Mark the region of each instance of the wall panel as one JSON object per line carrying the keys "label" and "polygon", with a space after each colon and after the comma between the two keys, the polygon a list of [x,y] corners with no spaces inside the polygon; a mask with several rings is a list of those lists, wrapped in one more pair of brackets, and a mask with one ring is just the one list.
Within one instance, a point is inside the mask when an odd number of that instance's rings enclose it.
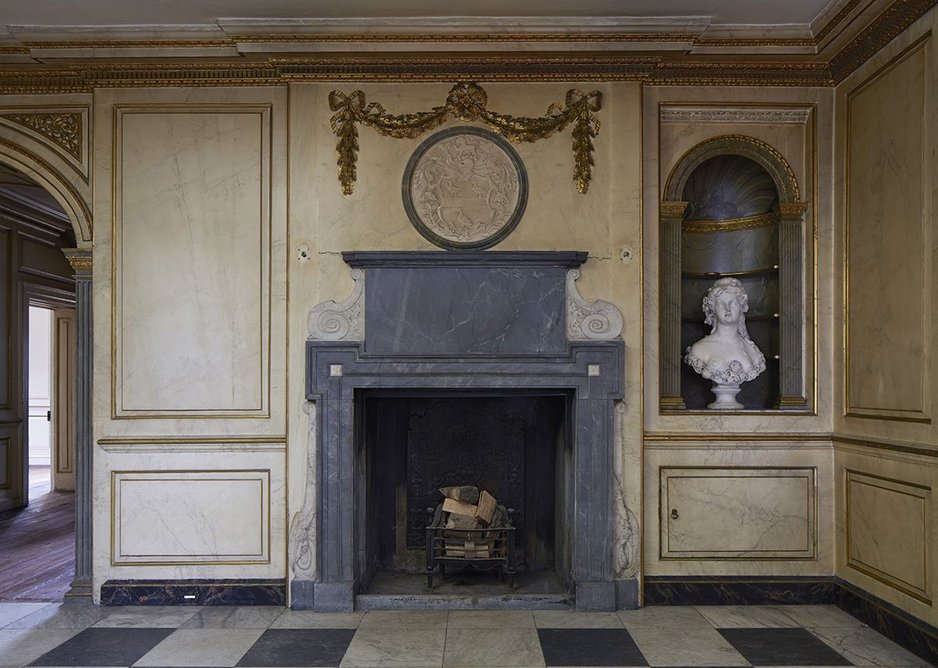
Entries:
{"label": "wall panel", "polygon": [[928,545],[930,517],[928,509],[931,502],[931,488],[847,469],[845,473],[846,511],[846,565],[901,591],[929,603],[928,595]]}
{"label": "wall panel", "polygon": [[[11,234],[9,230],[0,228],[0,276],[0,341],[7,342],[11,338],[12,314],[11,310],[13,284],[11,246]],[[11,409],[11,398],[13,391],[13,366],[11,356],[14,352],[11,345],[0,345],[0,411]]]}
{"label": "wall panel", "polygon": [[8,436],[0,436],[0,489],[6,489],[10,487],[11,459],[11,438]]}
{"label": "wall panel", "polygon": [[270,336],[270,106],[192,106],[164,108],[122,107],[116,108],[115,187],[113,278],[114,417],[265,417],[269,414]]}
{"label": "wall panel", "polygon": [[270,470],[181,471],[112,471],[112,561],[113,565],[130,564],[168,565],[173,564],[195,564],[268,563],[270,559]]}
{"label": "wall panel", "polygon": [[875,417],[897,420],[928,421],[930,412],[928,362],[930,355],[931,328],[930,299],[931,252],[927,227],[928,131],[925,109],[926,83],[929,77],[929,37],[912,45],[897,58],[846,93],[846,153],[845,157],[846,215],[846,416]]}

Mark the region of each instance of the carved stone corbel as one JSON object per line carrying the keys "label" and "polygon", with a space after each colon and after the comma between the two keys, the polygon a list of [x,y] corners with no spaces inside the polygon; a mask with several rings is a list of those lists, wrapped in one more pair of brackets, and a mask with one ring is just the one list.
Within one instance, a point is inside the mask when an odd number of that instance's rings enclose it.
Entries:
{"label": "carved stone corbel", "polygon": [[311,340],[338,341],[364,341],[364,295],[365,279],[364,272],[360,269],[356,268],[351,270],[351,276],[355,283],[353,290],[346,299],[338,303],[333,300],[325,301],[313,307],[308,316],[308,327]]}
{"label": "carved stone corbel", "polygon": [[623,326],[623,318],[621,313],[612,303],[602,300],[591,302],[584,299],[579,293],[575,283],[581,274],[578,269],[572,269],[567,272],[566,285],[567,319],[567,334],[568,340],[611,340],[620,336]]}

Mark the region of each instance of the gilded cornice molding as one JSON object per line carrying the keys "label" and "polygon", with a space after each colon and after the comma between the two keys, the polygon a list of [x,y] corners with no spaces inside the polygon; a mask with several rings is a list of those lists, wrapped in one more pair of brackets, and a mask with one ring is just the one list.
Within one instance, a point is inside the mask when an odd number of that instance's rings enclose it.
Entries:
{"label": "gilded cornice molding", "polygon": [[808,119],[811,113],[809,109],[744,109],[663,107],[660,113],[659,118],[662,123],[720,123],[743,124],[747,123],[784,124],[796,124],[803,125]]}
{"label": "gilded cornice molding", "polygon": [[4,114],[0,117],[27,128],[48,139],[79,161],[82,157],[82,123],[81,114],[75,113],[53,113],[32,112],[28,113]]}
{"label": "gilded cornice molding", "polygon": [[689,86],[718,85],[762,86],[795,86],[826,87],[834,85],[828,64],[821,62],[692,62],[671,61],[659,63],[650,74],[647,83],[655,85],[685,85]]}
{"label": "gilded cornice molding", "polygon": [[90,278],[93,268],[93,260],[92,251],[78,248],[63,248],[62,252],[78,277]]}
{"label": "gilded cornice molding", "polygon": [[937,4],[938,0],[898,0],[890,5],[871,23],[831,59],[830,67],[833,78],[837,84],[842,81]]}
{"label": "gilded cornice molding", "polygon": [[[231,35],[221,39],[37,41],[2,48],[0,55],[29,55],[42,62],[33,66],[19,64],[0,70],[0,94],[62,93],[89,92],[96,88],[174,86],[269,86],[295,81],[638,81],[652,85],[829,87],[837,84],[933,7],[938,0],[895,0],[831,58],[820,54],[835,29],[848,30],[867,9],[857,0],[851,0],[811,38],[789,37],[779,38],[707,37],[705,32],[552,31],[476,33],[344,33]],[[302,51],[302,44],[363,44],[358,53],[325,52],[312,56],[284,58],[284,45],[292,41]],[[419,48],[419,44],[444,44],[450,42],[505,45],[505,50],[445,53]],[[85,58],[82,53],[98,49],[126,51],[126,61]],[[146,62],[142,58],[160,58],[160,49],[178,49],[180,60],[173,64]],[[415,45],[412,52],[370,49],[380,42]],[[191,61],[181,61],[186,49],[219,49],[217,58],[196,54]],[[227,60],[241,43],[253,45],[243,53],[251,62]],[[585,51],[551,49],[550,45],[583,43]],[[533,50],[508,50],[515,43],[530,43]],[[779,48],[802,49],[798,53],[777,54]],[[762,49],[776,49],[768,62]],[[732,63],[712,54],[736,58]],[[616,51],[615,43],[631,46]],[[741,48],[756,50],[741,56]],[[273,46],[264,52],[264,42]]]}
{"label": "gilded cornice molding", "polygon": [[836,15],[826,22],[822,28],[815,34],[815,43],[819,44],[859,6],[865,0],[848,0]]}
{"label": "gilded cornice molding", "polygon": [[329,96],[330,111],[335,112],[331,119],[331,127],[337,138],[338,174],[343,194],[349,195],[353,192],[357,173],[358,125],[367,125],[385,136],[413,139],[454,117],[465,122],[479,121],[513,142],[533,142],[550,136],[573,124],[574,182],[578,191],[583,195],[588,191],[592,173],[593,157],[593,141],[599,132],[600,124],[595,114],[601,108],[602,94],[598,91],[585,92],[575,89],[568,90],[564,103],[552,103],[543,117],[517,117],[492,111],[487,108],[487,93],[476,83],[455,84],[450,90],[444,104],[426,111],[397,115],[389,114],[379,102],[366,103],[364,91],[356,90],[348,94],[333,90]]}

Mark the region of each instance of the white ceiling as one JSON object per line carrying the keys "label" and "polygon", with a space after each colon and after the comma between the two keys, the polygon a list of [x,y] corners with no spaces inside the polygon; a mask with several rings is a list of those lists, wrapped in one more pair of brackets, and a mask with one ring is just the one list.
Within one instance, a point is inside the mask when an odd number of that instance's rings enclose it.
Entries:
{"label": "white ceiling", "polygon": [[0,32],[12,26],[61,26],[200,25],[213,24],[220,18],[257,19],[330,19],[410,17],[417,19],[431,17],[487,17],[495,20],[513,17],[570,18],[611,17],[660,18],[666,21],[690,18],[707,19],[709,24],[778,25],[807,25],[820,15],[828,4],[839,4],[838,0],[625,0],[479,0],[462,3],[450,0],[57,0],[0,0]]}

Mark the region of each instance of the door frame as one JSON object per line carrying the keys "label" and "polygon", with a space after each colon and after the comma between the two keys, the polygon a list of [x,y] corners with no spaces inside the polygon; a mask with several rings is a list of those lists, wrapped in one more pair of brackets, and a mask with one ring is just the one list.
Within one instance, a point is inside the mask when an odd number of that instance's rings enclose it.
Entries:
{"label": "door frame", "polygon": [[[29,333],[28,310],[30,306],[52,309],[76,309],[76,291],[74,287],[70,290],[30,281],[19,281],[16,291],[16,302],[15,307],[19,313],[21,346],[15,357],[15,364],[19,365],[20,390],[19,394],[20,409],[23,419],[18,453],[13,453],[12,460],[18,463],[19,470],[11,474],[19,475],[22,503],[20,507],[26,507],[29,503],[29,468],[28,459],[29,427],[28,423]],[[77,377],[72,381],[76,386],[72,388],[73,394],[77,392]]]}

